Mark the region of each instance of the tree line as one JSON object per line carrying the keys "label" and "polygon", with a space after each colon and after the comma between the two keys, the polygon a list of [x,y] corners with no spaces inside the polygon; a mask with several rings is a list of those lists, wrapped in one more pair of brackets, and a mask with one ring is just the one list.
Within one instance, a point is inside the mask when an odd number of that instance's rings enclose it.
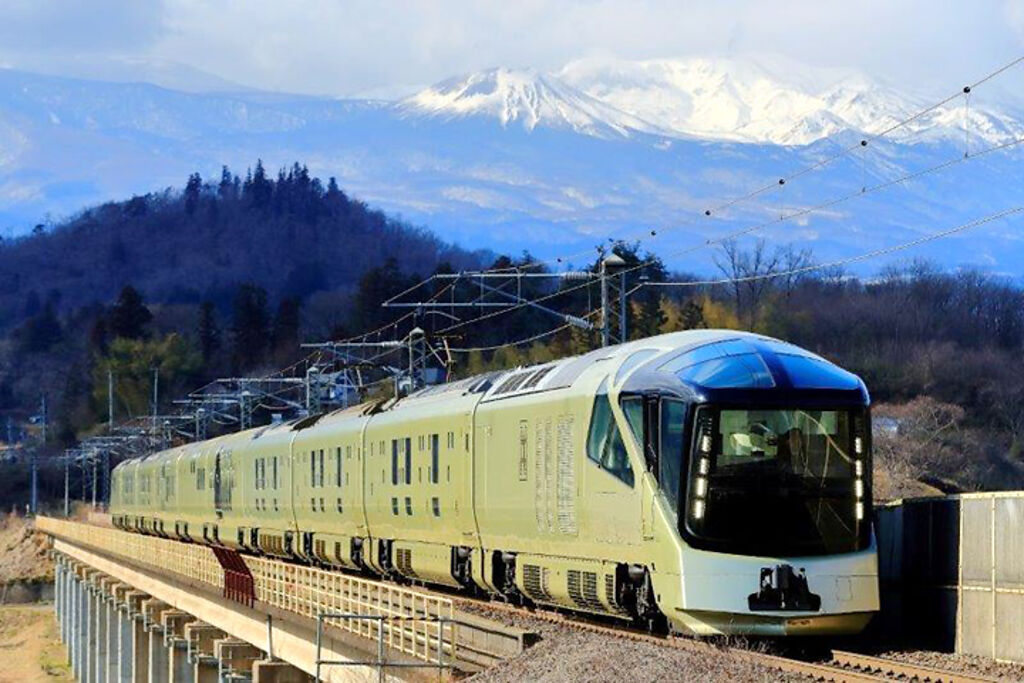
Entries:
{"label": "tree line", "polygon": [[[297,164],[269,178],[260,163],[242,179],[225,169],[216,183],[192,174],[183,188],[96,207],[56,228],[0,248],[0,280],[20,285],[0,294],[4,325],[0,342],[0,413],[24,419],[45,394],[52,408],[54,451],[98,430],[107,418],[107,374],[116,375],[115,412],[119,418],[149,414],[154,373],[159,379],[162,411],[176,398],[218,376],[268,373],[302,357],[301,342],[343,338],[382,328],[381,338],[402,338],[415,324],[449,348],[499,347],[452,354],[452,377],[527,364],[587,351],[599,343],[597,332],[570,328],[521,346],[502,346],[506,341],[544,334],[562,322],[529,306],[463,325],[490,309],[444,309],[391,325],[398,314],[380,304],[432,275],[483,267],[510,274],[489,284],[543,301],[550,308],[583,316],[595,310],[601,295],[595,282],[513,278],[516,269],[540,270],[531,254],[503,255],[467,252],[373,210],[348,196],[330,179],[325,185]],[[928,263],[910,262],[887,266],[868,279],[834,269],[814,269],[814,254],[802,245],[774,246],[757,241],[725,244],[715,255],[719,278],[670,271],[658,257],[634,244],[615,244],[610,250],[626,262],[630,338],[699,327],[746,329],[793,341],[865,377],[883,424],[897,426],[880,436],[885,467],[878,477],[926,479],[947,489],[1024,487],[1024,373],[1015,370],[1024,347],[1024,290],[1011,280],[977,270],[946,271]],[[414,290],[408,298],[469,302],[480,295],[471,283],[436,279]],[[52,261],[67,271],[47,289],[30,273],[32,265]],[[609,249],[606,245],[575,269],[596,272]],[[666,288],[645,285],[666,280],[685,284]],[[97,260],[97,273],[87,272],[88,257]]]}

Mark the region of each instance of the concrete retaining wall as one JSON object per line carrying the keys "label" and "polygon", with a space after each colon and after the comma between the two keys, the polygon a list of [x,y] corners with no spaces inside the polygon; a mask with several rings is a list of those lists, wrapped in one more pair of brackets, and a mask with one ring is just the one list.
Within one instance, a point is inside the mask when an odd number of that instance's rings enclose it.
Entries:
{"label": "concrete retaining wall", "polygon": [[16,581],[0,586],[0,605],[28,604],[54,600],[54,583],[50,581]]}
{"label": "concrete retaining wall", "polygon": [[876,509],[883,605],[880,628],[889,634],[914,634],[913,644],[954,652],[986,656],[1005,661],[1024,663],[1024,492],[1001,492],[908,500]]}

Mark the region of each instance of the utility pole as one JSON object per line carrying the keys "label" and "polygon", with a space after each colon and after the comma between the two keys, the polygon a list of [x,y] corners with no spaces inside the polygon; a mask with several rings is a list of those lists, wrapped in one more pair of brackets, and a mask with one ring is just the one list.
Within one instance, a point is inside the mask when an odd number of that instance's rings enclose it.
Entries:
{"label": "utility pole", "polygon": [[195,417],[195,440],[198,441],[205,440],[207,431],[206,414],[206,410],[201,407],[196,410]]}
{"label": "utility pole", "polygon": [[108,433],[113,433],[114,415],[113,383],[113,377],[112,368],[108,367]]}
{"label": "utility pole", "polygon": [[[601,332],[602,346],[608,346],[617,343],[624,343],[627,339],[627,321],[625,275],[624,268],[626,264],[624,260],[616,254],[612,253],[601,261],[599,274],[600,282],[601,310]],[[612,281],[617,273],[619,280],[616,293],[611,291],[614,285]],[[613,330],[613,326],[618,329]]]}
{"label": "utility pole", "polygon": [[30,489],[30,504],[29,509],[31,514],[36,515],[38,508],[38,465],[39,451],[45,448],[47,437],[47,420],[48,422],[46,397],[42,396],[40,405],[41,443],[35,448],[31,449],[30,460],[31,478]]}
{"label": "utility pole", "polygon": [[316,366],[312,366],[306,371],[305,402],[305,408],[308,416],[321,412],[321,399],[320,370]]}
{"label": "utility pole", "polygon": [[68,452],[65,450],[64,459],[64,517],[67,518],[70,516],[70,500],[69,496],[70,492],[69,488],[70,484],[70,458]]}
{"label": "utility pole", "polygon": [[153,378],[152,415],[151,434],[155,437],[157,430],[158,408],[159,374],[159,369],[155,366],[153,369]]}

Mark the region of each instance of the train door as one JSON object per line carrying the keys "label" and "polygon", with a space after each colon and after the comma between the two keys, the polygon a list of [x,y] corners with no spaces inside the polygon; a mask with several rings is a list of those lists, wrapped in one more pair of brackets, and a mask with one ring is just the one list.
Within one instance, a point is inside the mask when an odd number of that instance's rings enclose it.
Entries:
{"label": "train door", "polygon": [[225,512],[231,510],[232,467],[230,451],[218,451],[215,456],[214,471],[214,496],[215,508],[218,518],[222,518]]}
{"label": "train door", "polygon": [[[635,510],[638,491],[642,486],[641,480],[631,462],[626,445],[627,436],[615,414],[614,408],[607,393],[599,390],[594,402],[586,443],[586,473],[587,497],[592,503],[589,510],[591,527],[596,541],[618,545],[638,543],[636,517],[631,518],[626,511]],[[629,422],[630,407],[622,405],[623,412]]]}

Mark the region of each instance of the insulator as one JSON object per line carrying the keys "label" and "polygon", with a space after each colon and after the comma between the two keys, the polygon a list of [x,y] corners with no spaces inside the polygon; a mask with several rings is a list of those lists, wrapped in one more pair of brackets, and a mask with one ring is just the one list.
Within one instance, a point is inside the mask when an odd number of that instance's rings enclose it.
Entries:
{"label": "insulator", "polygon": [[584,280],[592,278],[592,274],[586,271],[567,271],[558,275],[565,280]]}
{"label": "insulator", "polygon": [[564,319],[567,323],[579,328],[586,329],[592,329],[592,325],[586,320],[582,318],[576,316],[570,315],[565,315]]}

